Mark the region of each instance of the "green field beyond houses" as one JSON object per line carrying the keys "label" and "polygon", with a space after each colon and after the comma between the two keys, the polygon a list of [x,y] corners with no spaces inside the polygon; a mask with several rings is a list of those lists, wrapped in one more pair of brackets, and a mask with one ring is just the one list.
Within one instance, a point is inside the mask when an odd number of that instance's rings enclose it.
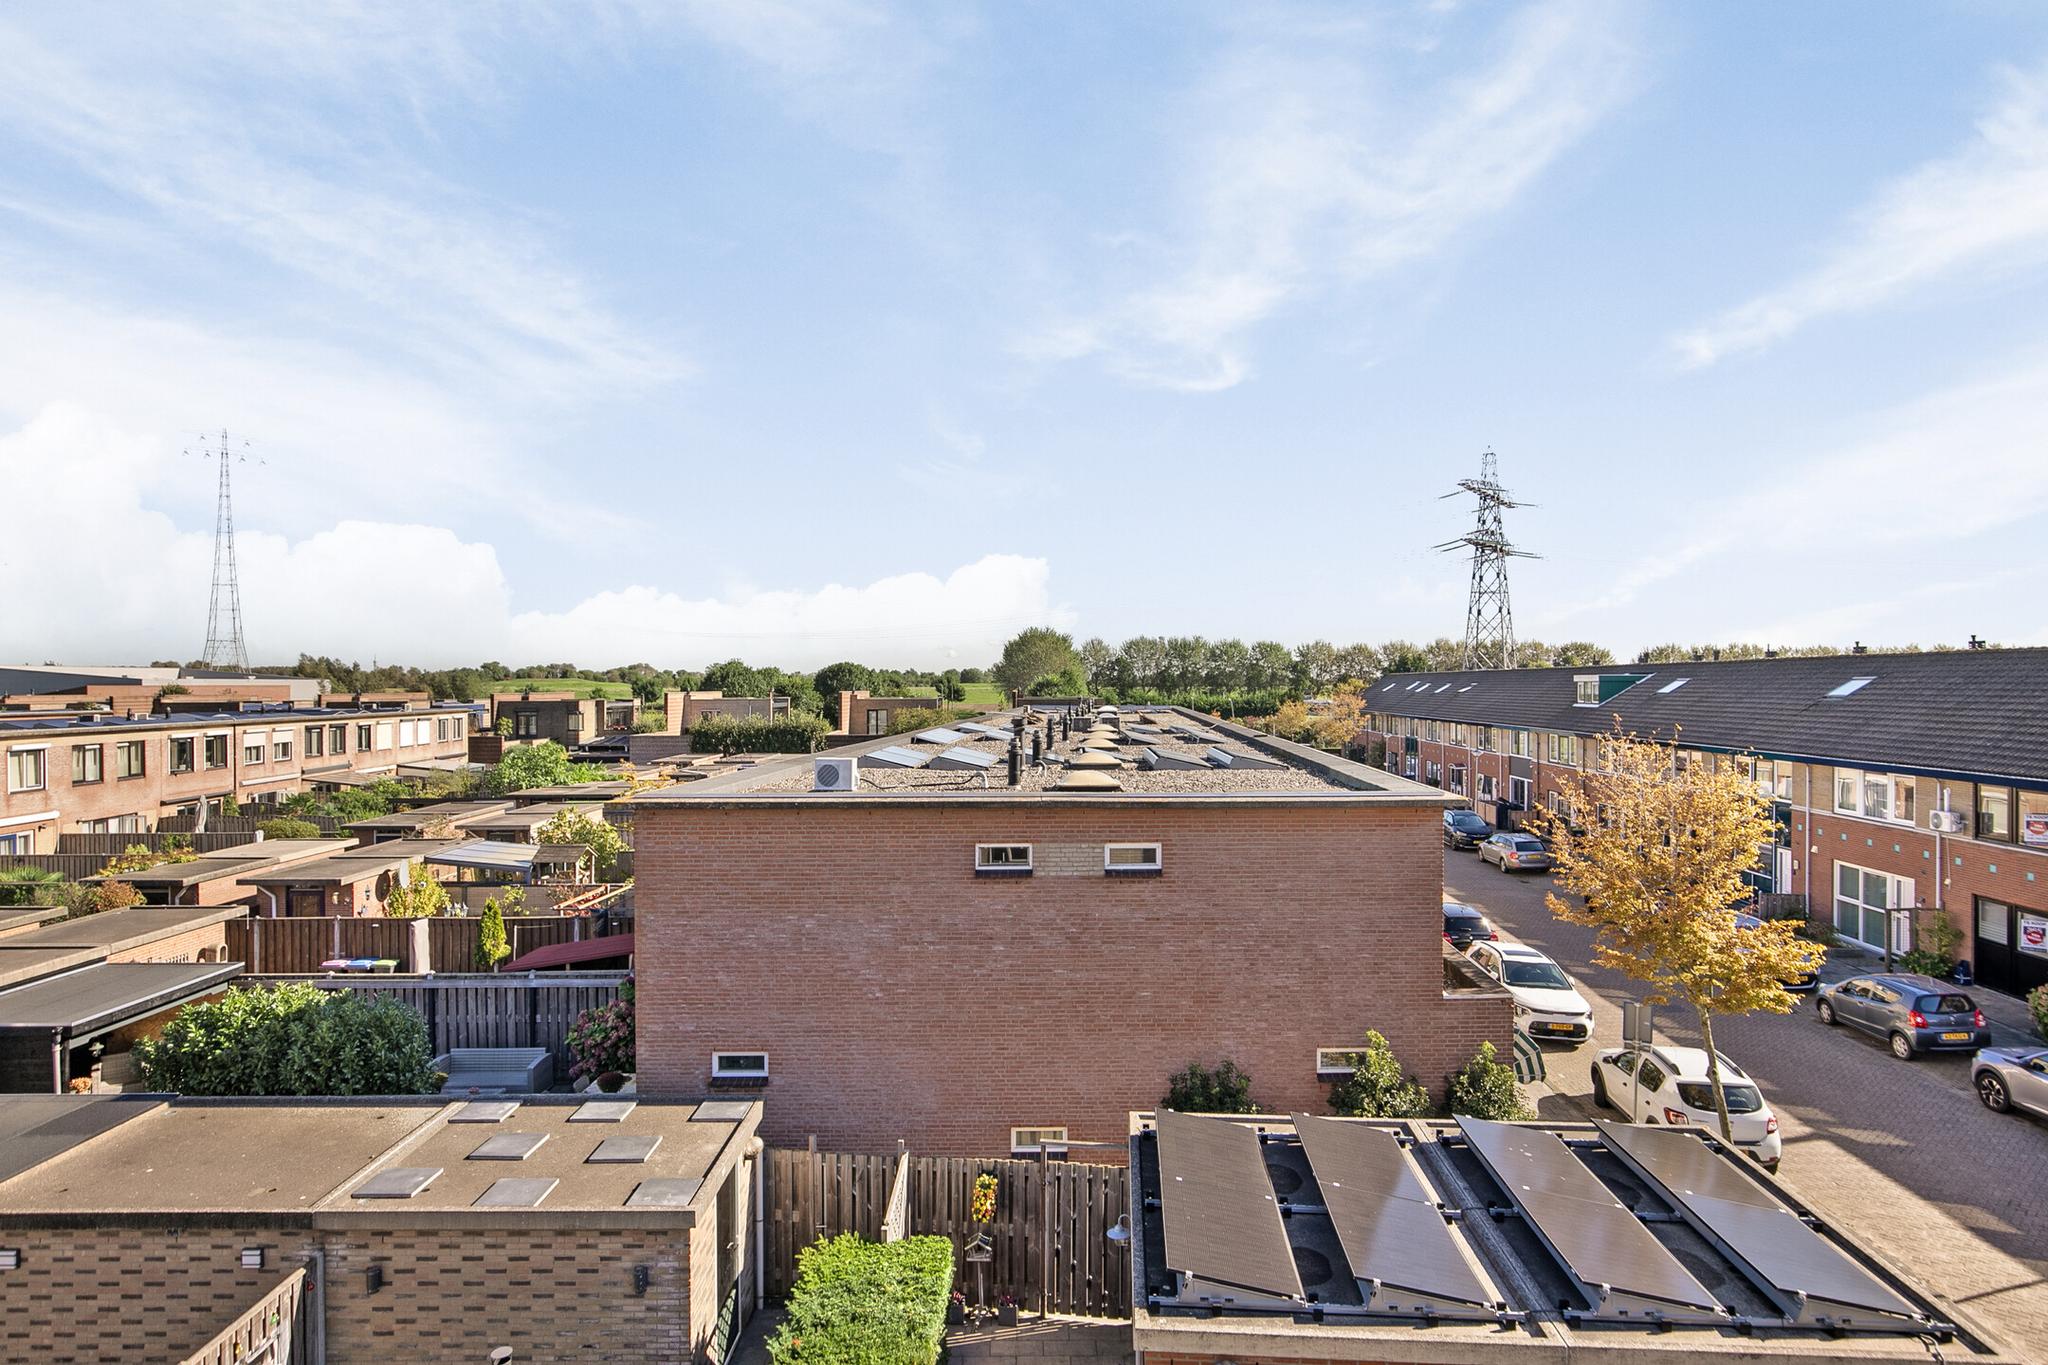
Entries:
{"label": "green field beyond houses", "polygon": [[595,696],[613,699],[622,699],[632,696],[631,688],[627,683],[575,678],[562,679],[548,678],[512,678],[490,684],[490,690],[495,693],[530,691],[539,692],[572,692],[581,697]]}

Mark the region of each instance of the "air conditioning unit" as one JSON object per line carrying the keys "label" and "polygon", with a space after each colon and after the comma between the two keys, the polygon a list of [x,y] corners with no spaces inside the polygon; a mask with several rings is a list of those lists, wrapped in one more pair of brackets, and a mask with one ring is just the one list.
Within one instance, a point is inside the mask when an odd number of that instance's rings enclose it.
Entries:
{"label": "air conditioning unit", "polygon": [[1929,812],[1928,823],[1930,830],[1937,833],[1960,834],[1966,829],[1964,812],[1945,810],[1934,810]]}
{"label": "air conditioning unit", "polygon": [[849,756],[819,756],[814,759],[814,775],[813,790],[821,792],[850,792],[857,789],[859,779],[858,760]]}

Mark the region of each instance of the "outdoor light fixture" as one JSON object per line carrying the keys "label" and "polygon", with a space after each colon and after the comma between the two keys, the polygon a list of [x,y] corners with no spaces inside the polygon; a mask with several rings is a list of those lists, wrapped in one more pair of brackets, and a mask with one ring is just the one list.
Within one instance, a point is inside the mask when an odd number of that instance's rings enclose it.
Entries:
{"label": "outdoor light fixture", "polygon": [[1128,1213],[1119,1215],[1115,1224],[1107,1230],[1105,1237],[1113,1244],[1121,1248],[1127,1248],[1133,1234],[1132,1225]]}
{"label": "outdoor light fixture", "polygon": [[506,1365],[514,1358],[514,1350],[509,1346],[499,1346],[492,1349],[487,1358],[489,1365]]}
{"label": "outdoor light fixture", "polygon": [[381,1263],[373,1263],[366,1269],[366,1293],[373,1294],[379,1291],[383,1286],[384,1278],[383,1267]]}
{"label": "outdoor light fixture", "polygon": [[636,1296],[646,1296],[651,1280],[651,1271],[649,1265],[635,1265],[633,1272],[633,1278],[634,1292]]}
{"label": "outdoor light fixture", "polygon": [[11,1271],[18,1269],[20,1264],[20,1252],[18,1248],[5,1247],[0,1249],[0,1270]]}
{"label": "outdoor light fixture", "polygon": [[240,1254],[240,1264],[243,1269],[259,1270],[264,1267],[265,1259],[265,1250],[261,1247],[242,1247]]}

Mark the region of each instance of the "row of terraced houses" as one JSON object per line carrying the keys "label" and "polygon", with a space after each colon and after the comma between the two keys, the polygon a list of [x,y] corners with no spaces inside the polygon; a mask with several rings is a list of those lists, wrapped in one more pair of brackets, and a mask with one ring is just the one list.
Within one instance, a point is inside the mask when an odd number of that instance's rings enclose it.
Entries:
{"label": "row of terraced houses", "polygon": [[1594,758],[1597,740],[1615,729],[1677,742],[1683,762],[1739,764],[1776,802],[1780,841],[1759,871],[1760,890],[1803,896],[1812,915],[1831,918],[1842,938],[1879,951],[1923,944],[1933,917],[1944,914],[1965,936],[1960,952],[1988,988],[2020,994],[2048,980],[2048,649],[2011,649],[1533,670],[1423,673],[1384,677],[1369,689],[1365,742],[1390,770],[1465,798],[1481,815],[1503,828],[1516,828],[1536,806],[1568,812],[1570,776]]}

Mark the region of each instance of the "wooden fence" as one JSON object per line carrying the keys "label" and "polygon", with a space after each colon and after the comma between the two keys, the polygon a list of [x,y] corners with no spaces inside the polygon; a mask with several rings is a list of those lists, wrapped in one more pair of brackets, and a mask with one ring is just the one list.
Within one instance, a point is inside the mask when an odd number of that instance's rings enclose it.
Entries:
{"label": "wooden fence", "polygon": [[344,821],[337,816],[295,813],[279,806],[235,815],[209,815],[204,832],[197,830],[198,819],[197,815],[174,815],[160,817],[156,832],[185,834],[200,833],[240,834],[244,842],[254,837],[262,823],[281,818],[301,820],[314,824],[327,834],[343,833]]}
{"label": "wooden fence", "polygon": [[237,985],[273,985],[303,980],[323,989],[346,989],[396,997],[417,1008],[425,1019],[436,1055],[458,1047],[546,1047],[555,1057],[557,1079],[565,1079],[572,1060],[565,1045],[568,1029],[584,1010],[613,1001],[625,977],[623,973],[547,973],[510,975],[451,973],[422,977],[367,974],[243,977]]}
{"label": "wooden fence", "polygon": [[[964,1249],[979,1229],[968,1215],[973,1186],[979,1174],[995,1174],[998,1182],[996,1218],[986,1229],[993,1246],[986,1279],[989,1297],[1011,1293],[1027,1311],[1036,1311],[1042,1299],[1051,1312],[1100,1317],[1129,1317],[1131,1310],[1128,1254],[1107,1240],[1107,1232],[1128,1209],[1128,1169],[1063,1161],[991,1160],[910,1156],[904,1164],[908,1234],[948,1236],[955,1246],[955,1287],[973,1302],[977,1292],[975,1268],[964,1260]],[[888,1225],[896,1157],[772,1149],[767,1152],[767,1285],[770,1295],[785,1295],[794,1280],[797,1251],[820,1238],[850,1232],[881,1241]]]}
{"label": "wooden fence", "polygon": [[29,868],[56,873],[65,880],[74,882],[97,874],[107,862],[106,858],[92,855],[68,854],[16,854],[0,855],[0,870]]}
{"label": "wooden fence", "polygon": [[256,833],[210,829],[196,833],[170,833],[162,830],[130,833],[65,833],[58,836],[56,853],[62,855],[97,856],[103,861],[124,853],[131,847],[140,846],[159,853],[171,846],[185,846],[201,855],[227,848],[244,846],[256,840]]}
{"label": "wooden fence", "polygon": [[[322,963],[333,958],[390,958],[415,971],[425,966],[437,971],[467,972],[474,968],[482,920],[474,917],[438,917],[427,921],[430,962],[423,964],[411,961],[411,920],[380,918],[317,917],[256,917],[225,922],[227,960],[244,962],[252,974],[289,975],[319,973]],[[514,958],[540,947],[597,936],[597,927],[589,916],[537,916],[508,915],[504,923]]]}

